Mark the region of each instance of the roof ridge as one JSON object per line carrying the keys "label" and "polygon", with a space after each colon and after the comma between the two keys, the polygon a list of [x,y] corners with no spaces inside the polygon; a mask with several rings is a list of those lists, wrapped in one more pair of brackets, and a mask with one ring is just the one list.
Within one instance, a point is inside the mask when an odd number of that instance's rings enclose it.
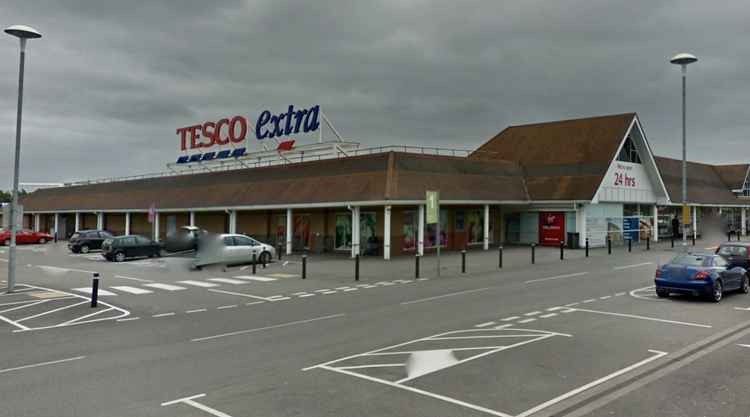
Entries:
{"label": "roof ridge", "polygon": [[602,115],[587,117],[580,117],[550,121],[528,123],[516,125],[510,125],[505,129],[522,127],[537,126],[551,124],[589,120],[599,119],[606,118],[612,118],[626,116],[635,116],[638,114],[635,112],[627,112],[623,113]]}

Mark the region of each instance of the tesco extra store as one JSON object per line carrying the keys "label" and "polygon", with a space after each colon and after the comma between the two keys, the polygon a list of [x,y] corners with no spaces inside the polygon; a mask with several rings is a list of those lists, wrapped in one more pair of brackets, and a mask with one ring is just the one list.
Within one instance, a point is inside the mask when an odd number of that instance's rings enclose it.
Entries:
{"label": "tesco extra store", "polygon": [[[616,244],[629,238],[657,240],[672,235],[671,221],[680,209],[680,161],[653,155],[637,114],[631,113],[507,127],[475,150],[395,146],[369,148],[343,140],[317,106],[301,110],[291,107],[283,113],[262,112],[253,126],[234,117],[176,130],[182,155],[164,173],[117,179],[83,181],[35,191],[22,199],[25,227],[56,233],[61,240],[82,229],[105,229],[117,234],[139,234],[161,239],[180,226],[195,225],[215,233],[244,233],[285,248],[287,253],[301,251],[371,255],[385,257],[433,251],[439,243],[445,249],[483,248],[498,244],[583,245],[586,238],[593,247],[603,245],[608,235]],[[745,235],[750,197],[749,164],[717,165],[688,162],[688,203],[691,209],[690,232],[699,236],[703,217],[718,213]],[[440,238],[434,224],[425,224],[425,192],[440,191]],[[253,136],[263,140],[263,150],[249,152],[246,146]],[[333,140],[322,138],[325,125],[335,134]],[[304,142],[298,138],[305,133],[308,139]]]}

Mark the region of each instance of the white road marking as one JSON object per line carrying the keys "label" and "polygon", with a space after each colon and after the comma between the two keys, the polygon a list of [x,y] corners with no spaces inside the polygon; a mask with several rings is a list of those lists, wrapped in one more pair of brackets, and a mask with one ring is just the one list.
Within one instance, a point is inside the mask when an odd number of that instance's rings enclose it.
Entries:
{"label": "white road marking", "polygon": [[[5,306],[17,305],[24,304],[38,303],[40,300],[36,299],[32,299],[30,300],[20,301],[16,302],[0,303],[0,307]],[[76,297],[62,297],[58,298],[52,298],[44,299],[44,301],[50,301],[66,299],[74,298]],[[0,311],[1,314],[4,311]]]}
{"label": "white road marking", "polygon": [[750,307],[746,308],[738,307],[734,307],[735,310],[750,311]]}
{"label": "white road marking", "polygon": [[531,312],[523,314],[526,316],[533,316],[538,315],[542,313],[541,311],[533,311]]}
{"label": "white road marking", "polygon": [[646,262],[642,263],[636,264],[622,266],[614,267],[613,266],[613,270],[619,270],[633,268],[645,266],[654,264],[652,263],[654,262]]}
{"label": "white road marking", "polygon": [[0,311],[0,314],[16,310],[21,309],[48,302],[51,299],[45,299],[41,300],[33,301],[30,303],[26,303],[23,305],[13,307]]}
{"label": "white road marking", "polygon": [[664,356],[668,354],[667,352],[658,351],[649,349],[648,352],[655,354],[648,358],[596,380],[568,392],[543,403],[538,405],[519,414],[515,417],[525,417],[531,415],[562,401],[603,383]]}
{"label": "white road marking", "polygon": [[615,293],[614,296],[623,296],[627,293],[623,292],[617,292],[619,293]]}
{"label": "white road marking", "polygon": [[401,305],[406,305],[439,299],[449,297],[476,292],[483,291],[490,289],[488,286],[483,288],[475,289],[462,291],[431,297],[410,301],[406,302],[402,302]]}
{"label": "white road marking", "polygon": [[[101,296],[116,296],[117,294],[100,288],[99,290],[98,288],[98,295]],[[90,287],[83,287],[81,288],[74,288],[71,290],[89,294],[93,293],[92,292],[92,288]]]}
{"label": "white road marking", "polygon": [[226,278],[208,278],[208,281],[217,282],[236,285],[245,284],[248,282],[241,280]]}
{"label": "white road marking", "polygon": [[87,315],[82,316],[65,322],[59,325],[59,326],[63,326],[73,324],[79,321],[99,314],[110,311],[114,309],[112,306],[108,308],[96,311]]}
{"label": "white road marking", "polygon": [[236,305],[226,305],[217,307],[217,310],[229,309],[238,307],[238,305],[234,304]]}
{"label": "white road marking", "polygon": [[131,317],[127,318],[119,319],[115,320],[118,322],[124,322],[138,320],[141,318],[139,317]]}
{"label": "white road marking", "polygon": [[281,301],[290,300],[291,298],[292,297],[282,296],[274,296],[268,298],[268,301],[274,302],[277,301]]}
{"label": "white road marking", "polygon": [[750,348],[750,345],[748,344],[737,344],[737,346],[748,348]]}
{"label": "white road marking", "polygon": [[581,304],[579,302],[576,302],[572,303],[566,304],[563,306],[567,307],[571,307],[574,306]]}
{"label": "white road marking", "polygon": [[356,291],[359,289],[357,288],[347,288],[349,289],[344,289],[343,292],[347,292]]}
{"label": "white road marking", "polygon": [[476,327],[481,328],[490,326],[496,324],[494,321],[489,321],[491,322],[487,322],[475,325],[474,327]]}
{"label": "white road marking", "polygon": [[132,280],[140,282],[154,282],[151,280],[133,277],[118,275],[114,275],[115,278],[125,279],[128,280]]}
{"label": "white road marking", "polygon": [[556,306],[554,307],[548,308],[545,310],[550,311],[554,311],[559,310],[565,308],[561,306]]}
{"label": "white road marking", "polygon": [[215,289],[209,289],[207,291],[225,294],[241,296],[244,297],[257,299],[265,301],[270,301],[270,299],[268,298],[257,296],[250,294],[227,291]]}
{"label": "white road marking", "polygon": [[88,303],[88,300],[84,300],[84,301],[69,305],[55,309],[46,311],[41,313],[26,317],[19,319],[16,320],[16,323],[18,323],[31,319],[43,316],[52,313],[63,310],[81,305]]}
{"label": "white road marking", "polygon": [[543,318],[548,318],[553,317],[559,315],[556,313],[547,313],[549,314],[544,314],[538,317]]}
{"label": "white road marking", "polygon": [[577,310],[570,308],[569,309],[561,310],[561,313],[571,313]]}
{"label": "white road marking", "polygon": [[529,319],[519,320],[521,321],[517,322],[523,324],[531,322],[538,320],[534,318],[527,318]]}
{"label": "white road marking", "polygon": [[611,296],[604,296],[600,297],[601,300],[605,300],[611,298]]}
{"label": "white road marking", "polygon": [[245,303],[246,306],[250,306],[253,305],[265,303],[265,301],[254,301],[256,302],[251,302]]}
{"label": "white road marking", "polygon": [[596,301],[596,299],[592,299],[594,298],[591,299],[587,299],[582,301],[582,303],[590,303]]}
{"label": "white road marking", "polygon": [[152,288],[162,289],[168,291],[175,291],[184,290],[187,288],[174,285],[161,283],[152,283],[148,284],[143,285]]}
{"label": "white road marking", "polygon": [[568,278],[583,276],[589,274],[588,272],[581,272],[577,273],[574,273],[544,278],[530,280],[523,282],[527,284],[530,283],[541,282],[545,281],[561,279]]}
{"label": "white road marking", "polygon": [[189,314],[201,312],[205,312],[208,310],[205,308],[201,308],[199,309],[188,310],[184,312],[187,314]]}
{"label": "white road marking", "polygon": [[189,280],[185,280],[183,281],[177,281],[177,283],[187,285],[206,288],[209,288],[218,286],[218,284],[215,284],[201,281]]}
{"label": "white road marking", "polygon": [[509,323],[510,324],[505,324],[494,327],[494,329],[501,330],[499,329],[504,329],[509,327],[513,325]]}
{"label": "white road marking", "polygon": [[334,289],[339,290],[343,290],[341,291],[346,290],[351,288],[353,287],[346,286],[342,286],[344,287],[337,287]]}
{"label": "white road marking", "polygon": [[379,364],[361,365],[349,366],[339,367],[336,369],[365,369],[369,368],[392,367],[398,367],[406,365],[403,363],[386,363],[384,364]]}
{"label": "white road marking", "polygon": [[644,316],[612,312],[593,310],[575,308],[571,310],[597,314],[608,315],[620,317],[630,318],[674,324],[706,328],[711,328],[711,325],[678,321],[657,318]]}
{"label": "white road marking", "polygon": [[308,294],[302,294],[297,297],[301,298],[310,297],[317,295],[315,294],[310,293]]}
{"label": "white road marking", "polygon": [[[649,301],[664,302],[669,300],[657,298],[655,294],[655,287],[656,286],[653,285],[635,289],[630,291],[629,295],[635,298]],[[650,295],[642,295],[637,293],[645,291],[650,291]]]}
{"label": "white road marking", "polygon": [[56,272],[78,272],[87,274],[91,274],[95,273],[95,271],[91,271],[71,268],[64,268],[55,266],[41,265],[37,265],[40,269],[45,270],[46,270],[53,273]]}
{"label": "white road marking", "polygon": [[170,312],[168,313],[163,313],[152,315],[152,317],[157,318],[161,317],[174,316],[175,314],[174,312]]}
{"label": "white road marking", "polygon": [[[361,287],[367,289],[375,288],[376,286],[368,284],[366,284]],[[413,281],[408,281],[411,282]]]}
{"label": "white road marking", "polygon": [[241,275],[243,276],[234,276],[233,278],[263,282],[267,282],[276,281],[277,279],[275,278],[259,276]]}
{"label": "white road marking", "polygon": [[320,290],[315,290],[315,292],[319,292],[321,293],[331,291],[330,289],[318,289]]}
{"label": "white road marking", "polygon": [[173,405],[179,403],[186,404],[217,417],[232,417],[227,414],[202,404],[193,400],[204,397],[207,394],[203,393],[167,402],[161,404],[161,406],[166,406]]}
{"label": "white road marking", "polygon": [[126,286],[113,286],[109,288],[128,293],[137,295],[144,294],[153,293],[153,291],[148,290],[136,287]]}
{"label": "white road marking", "polygon": [[79,356],[65,359],[43,362],[34,364],[26,365],[10,368],[0,369],[0,374],[25,369],[33,368],[50,365],[74,361],[86,358],[86,356]]}
{"label": "white road marking", "polygon": [[503,321],[510,321],[515,320],[521,317],[519,316],[509,316],[511,317],[507,317],[500,320]]}
{"label": "white road marking", "polygon": [[217,335],[199,338],[191,339],[191,341],[196,342],[216,339],[219,338],[252,333],[267,330],[291,326],[296,325],[342,317],[346,315],[342,313],[338,314],[330,315],[303,320],[288,322],[276,325],[262,327],[260,328],[251,329],[225,333]]}

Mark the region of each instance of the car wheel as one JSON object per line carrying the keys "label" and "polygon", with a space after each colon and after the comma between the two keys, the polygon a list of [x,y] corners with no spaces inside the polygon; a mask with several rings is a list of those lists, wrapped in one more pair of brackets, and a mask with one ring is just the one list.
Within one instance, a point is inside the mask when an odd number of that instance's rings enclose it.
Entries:
{"label": "car wheel", "polygon": [[657,288],[656,291],[657,296],[660,298],[665,298],[669,297],[669,291],[659,288]]}
{"label": "car wheel", "polygon": [[743,279],[741,288],[741,292],[746,294],[750,293],[750,278],[747,274],[743,276]]}
{"label": "car wheel", "polygon": [[716,280],[718,281],[714,281],[714,284],[712,289],[711,300],[714,302],[720,302],[723,296],[723,287],[721,281]]}
{"label": "car wheel", "polygon": [[114,260],[117,262],[122,262],[126,260],[126,256],[124,252],[117,252],[114,256]]}
{"label": "car wheel", "polygon": [[80,252],[84,254],[85,254],[89,253],[90,249],[91,248],[87,245],[82,245],[80,248]]}
{"label": "car wheel", "polygon": [[271,257],[270,253],[268,252],[262,252],[260,256],[259,261],[262,264],[266,264],[270,263]]}
{"label": "car wheel", "polygon": [[45,238],[41,238],[38,243],[43,244],[45,244],[47,242]]}

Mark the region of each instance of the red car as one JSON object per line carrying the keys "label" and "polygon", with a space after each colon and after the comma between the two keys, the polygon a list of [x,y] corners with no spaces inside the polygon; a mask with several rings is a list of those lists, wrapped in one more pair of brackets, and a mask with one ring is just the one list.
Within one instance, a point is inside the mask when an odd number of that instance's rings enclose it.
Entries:
{"label": "red car", "polygon": [[[17,230],[16,239],[17,244],[25,244],[38,243],[43,244],[49,241],[53,240],[53,236],[49,234],[41,232],[36,232],[26,229]],[[0,243],[6,246],[10,246],[10,240],[11,236],[9,230],[0,231]]]}

